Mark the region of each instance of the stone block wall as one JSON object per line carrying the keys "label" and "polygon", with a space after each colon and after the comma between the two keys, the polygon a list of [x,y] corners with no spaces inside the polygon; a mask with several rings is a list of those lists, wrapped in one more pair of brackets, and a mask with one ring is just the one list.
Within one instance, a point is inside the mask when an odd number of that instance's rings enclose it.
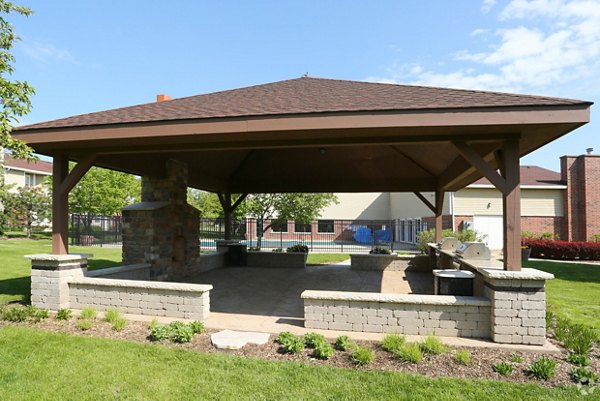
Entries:
{"label": "stone block wall", "polygon": [[425,255],[396,255],[360,254],[351,254],[351,269],[356,270],[363,270],[382,271],[386,270],[395,271],[431,271],[432,267],[429,256]]}
{"label": "stone block wall", "polygon": [[308,290],[303,292],[305,320],[305,328],[365,332],[390,332],[411,335],[424,335],[435,334],[441,336],[490,338],[490,301],[480,297],[439,296],[406,294],[388,294],[333,291],[316,291]]}
{"label": "stone block wall", "polygon": [[78,309],[90,306],[99,310],[116,309],[125,313],[131,314],[203,320],[208,317],[210,309],[210,302],[209,293],[213,286],[209,285],[170,283],[146,281],[136,281],[95,278],[80,278],[69,281],[69,303],[71,308]]}

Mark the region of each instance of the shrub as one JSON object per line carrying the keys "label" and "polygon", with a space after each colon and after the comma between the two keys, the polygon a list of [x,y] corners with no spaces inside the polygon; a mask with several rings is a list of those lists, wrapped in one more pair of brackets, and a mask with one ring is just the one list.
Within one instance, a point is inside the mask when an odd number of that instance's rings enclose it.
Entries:
{"label": "shrub", "polygon": [[203,332],[204,332],[205,328],[203,323],[199,321],[194,321],[189,324],[189,325],[194,334],[199,334]]}
{"label": "shrub", "polygon": [[156,319],[158,318],[154,318],[153,320],[149,322],[148,327],[148,329],[151,329],[158,326],[159,324],[158,320]]}
{"label": "shrub", "polygon": [[56,315],[56,320],[63,320],[67,321],[71,319],[72,317],[72,312],[70,309],[66,308],[61,308],[63,309],[59,309]]}
{"label": "shrub", "polygon": [[281,344],[282,348],[286,353],[297,354],[301,353],[304,349],[304,341],[299,337],[294,335],[291,337],[286,338],[284,342],[282,343]]}
{"label": "shrub", "polygon": [[548,380],[553,377],[555,372],[556,366],[556,361],[550,358],[546,357],[541,357],[528,366],[527,373],[539,379]]}
{"label": "shrub", "polygon": [[314,347],[313,356],[319,359],[326,360],[330,358],[335,353],[334,349],[330,344],[323,340],[324,341],[319,341]]}
{"label": "shrub", "polygon": [[248,247],[247,250],[251,252],[257,252],[261,250],[261,248],[257,246],[256,247],[252,246],[250,247]]}
{"label": "shrub", "polygon": [[405,345],[406,342],[405,337],[397,334],[387,334],[382,341],[381,345],[382,349],[383,349],[389,352],[394,352],[398,350]]}
{"label": "shrub", "polygon": [[552,324],[555,318],[556,317],[554,312],[547,309],[545,318],[546,324],[546,330],[549,330],[552,326]]}
{"label": "shrub", "polygon": [[454,356],[454,359],[456,363],[464,365],[469,365],[471,362],[471,353],[467,350],[457,350]]}
{"label": "shrub", "polygon": [[110,309],[105,312],[104,317],[104,321],[105,321],[112,324],[114,322],[122,317],[120,313],[117,309]]}
{"label": "shrub", "polygon": [[421,362],[423,357],[423,354],[420,347],[418,343],[413,343],[409,344],[407,343],[402,347],[398,350],[394,352],[397,357],[403,361],[417,364]]}
{"label": "shrub", "polygon": [[567,362],[568,362],[580,367],[587,366],[590,364],[589,358],[585,355],[577,354],[573,353],[569,353],[566,358]]}
{"label": "shrub", "polygon": [[126,320],[124,317],[120,316],[112,321],[112,329],[118,332],[122,331],[125,328],[126,324]]}
{"label": "shrub", "polygon": [[7,308],[3,311],[2,318],[4,320],[12,322],[23,322],[27,319],[28,315],[27,316],[27,311],[25,308],[15,307],[13,308]]}
{"label": "shrub", "polygon": [[177,343],[187,343],[191,341],[194,335],[194,333],[189,325],[179,321],[172,321],[169,326],[171,330],[171,341]]}
{"label": "shrub", "polygon": [[286,249],[286,252],[290,252],[305,253],[309,253],[309,247],[303,244],[296,244],[292,246],[291,246]]}
{"label": "shrub", "polygon": [[91,307],[84,307],[81,312],[80,317],[80,319],[96,319],[97,314],[97,310],[95,308]]}
{"label": "shrub", "polygon": [[572,380],[579,384],[586,385],[592,385],[598,381],[598,375],[586,368],[579,367],[571,369],[570,374]]}
{"label": "shrub", "polygon": [[280,344],[282,344],[288,340],[296,336],[290,332],[281,332],[278,336],[275,341]]}
{"label": "shrub", "polygon": [[271,250],[273,251],[272,252],[280,253],[284,251],[283,250],[282,248],[275,248]]}
{"label": "shrub", "polygon": [[48,318],[50,313],[46,310],[37,308],[38,307],[33,306],[29,306],[25,309],[27,309],[27,314],[33,322],[38,323],[42,320]]}
{"label": "shrub", "polygon": [[374,351],[366,347],[357,346],[351,354],[350,358],[353,363],[358,366],[364,366],[370,364],[374,359],[375,355]]}
{"label": "shrub", "polygon": [[516,353],[513,353],[511,356],[511,362],[515,363],[519,363],[523,362],[523,357],[520,355]]}
{"label": "shrub", "polygon": [[554,330],[554,337],[561,342],[564,342],[568,335],[570,330],[570,323],[567,319],[560,317],[556,320],[556,326]]}
{"label": "shrub", "polygon": [[343,336],[336,337],[335,345],[339,350],[344,351],[348,350],[354,347],[355,345],[353,341],[347,336]]}
{"label": "shrub", "polygon": [[513,366],[509,363],[505,362],[501,362],[493,365],[492,366],[493,370],[503,376],[509,376],[513,371]]}
{"label": "shrub", "polygon": [[419,344],[420,349],[423,353],[428,354],[436,355],[444,353],[448,351],[448,347],[441,342],[437,337],[433,335],[428,335],[424,341]]}
{"label": "shrub", "polygon": [[390,255],[391,253],[391,251],[389,249],[380,247],[375,247],[368,253],[371,254]]}
{"label": "shrub", "polygon": [[596,334],[594,330],[580,324],[570,326],[570,327],[564,340],[565,347],[575,354],[583,355],[587,355],[591,349],[596,339]]}
{"label": "shrub", "polygon": [[317,333],[311,332],[304,335],[304,343],[307,348],[315,348],[318,344],[322,343],[326,343],[325,338],[323,335]]}
{"label": "shrub", "polygon": [[88,319],[81,319],[77,325],[77,328],[83,331],[85,331],[89,330],[92,326],[92,321]]}
{"label": "shrub", "polygon": [[165,340],[170,339],[171,333],[171,329],[169,325],[156,325],[150,328],[149,340],[153,341],[161,341]]}
{"label": "shrub", "polygon": [[531,239],[524,239],[521,244],[532,248],[531,257],[538,258],[562,260],[572,260],[576,259],[583,260],[596,260],[600,259],[600,242],[571,242],[555,240]]}

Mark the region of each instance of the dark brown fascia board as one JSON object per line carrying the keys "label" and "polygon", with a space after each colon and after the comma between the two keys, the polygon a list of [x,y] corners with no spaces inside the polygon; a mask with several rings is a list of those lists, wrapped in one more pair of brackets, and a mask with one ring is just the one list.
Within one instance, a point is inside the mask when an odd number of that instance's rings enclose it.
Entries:
{"label": "dark brown fascia board", "polygon": [[77,141],[93,141],[107,139],[114,140],[122,138],[149,138],[174,136],[245,133],[256,133],[278,131],[311,130],[339,130],[365,128],[419,127],[509,125],[567,123],[584,123],[589,121],[590,107],[579,106],[520,108],[511,109],[501,108],[480,110],[466,109],[402,112],[391,113],[387,112],[355,113],[286,116],[212,119],[187,121],[162,121],[147,123],[138,123],[62,128],[30,129],[18,129],[13,132],[14,136],[30,144]]}

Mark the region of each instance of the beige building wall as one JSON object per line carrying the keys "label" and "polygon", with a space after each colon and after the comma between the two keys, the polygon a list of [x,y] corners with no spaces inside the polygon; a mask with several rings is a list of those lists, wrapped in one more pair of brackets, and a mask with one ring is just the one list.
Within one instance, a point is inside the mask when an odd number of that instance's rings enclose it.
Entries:
{"label": "beige building wall", "polygon": [[[455,215],[502,215],[502,198],[500,192],[492,188],[467,188],[459,191],[455,193]],[[547,216],[552,217],[563,216],[563,201],[564,190],[558,189],[521,189],[521,216]]]}
{"label": "beige building wall", "polygon": [[27,181],[26,176],[30,177],[29,179],[32,186],[35,186],[43,184],[46,177],[46,175],[33,173],[34,172],[28,172],[21,170],[13,169],[9,168],[5,168],[5,173],[4,177],[6,185],[13,185],[10,191],[15,192],[18,187],[24,187]]}
{"label": "beige building wall", "polygon": [[[390,193],[390,211],[392,219],[415,218],[431,216],[435,214],[418,198],[412,193]],[[443,215],[450,215],[450,193],[445,193],[444,202]],[[435,196],[433,192],[423,192],[422,194],[435,206]]]}
{"label": "beige building wall", "polygon": [[353,219],[376,220],[390,220],[390,193],[336,193],[339,203],[330,205],[321,212],[320,219]]}

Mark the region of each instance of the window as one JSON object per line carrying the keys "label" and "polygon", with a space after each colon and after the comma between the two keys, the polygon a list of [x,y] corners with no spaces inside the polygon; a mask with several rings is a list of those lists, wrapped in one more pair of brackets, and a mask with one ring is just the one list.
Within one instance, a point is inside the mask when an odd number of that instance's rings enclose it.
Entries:
{"label": "window", "polygon": [[35,178],[33,174],[24,173],[25,181],[25,185],[26,187],[30,187],[35,185]]}
{"label": "window", "polygon": [[273,220],[271,226],[271,230],[272,232],[283,233],[287,233],[288,231],[287,221],[283,220]]}
{"label": "window", "polygon": [[295,227],[294,231],[297,233],[310,233],[311,231],[311,224],[309,223],[295,223]]}
{"label": "window", "polygon": [[317,232],[320,233],[334,233],[334,221],[332,220],[318,220]]}

